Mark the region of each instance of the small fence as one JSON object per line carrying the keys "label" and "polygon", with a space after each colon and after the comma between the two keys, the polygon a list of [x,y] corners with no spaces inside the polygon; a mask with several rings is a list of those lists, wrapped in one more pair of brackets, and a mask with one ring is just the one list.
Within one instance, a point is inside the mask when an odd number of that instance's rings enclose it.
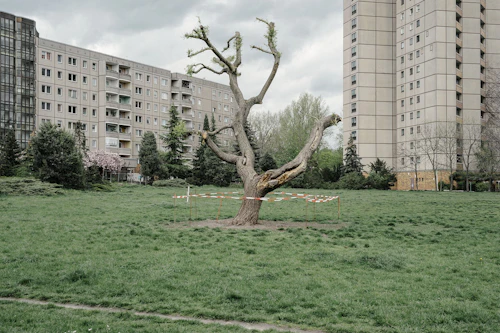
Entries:
{"label": "small fence", "polygon": [[[340,196],[332,196],[308,194],[281,192],[269,192],[266,197],[246,197],[243,193],[237,192],[217,192],[197,194],[198,193],[190,193],[190,189],[188,186],[187,195],[175,195],[171,197],[174,199],[174,222],[176,222],[177,212],[177,199],[185,199],[189,204],[189,220],[192,220],[193,207],[197,216],[197,199],[220,199],[216,220],[219,220],[222,206],[224,200],[257,200],[271,203],[284,201],[299,200],[303,200],[305,203],[305,222],[308,223],[308,209],[309,203],[313,204],[313,217],[316,222],[316,203],[320,203],[337,202],[337,215],[340,220]],[[274,198],[273,195],[280,195]]]}

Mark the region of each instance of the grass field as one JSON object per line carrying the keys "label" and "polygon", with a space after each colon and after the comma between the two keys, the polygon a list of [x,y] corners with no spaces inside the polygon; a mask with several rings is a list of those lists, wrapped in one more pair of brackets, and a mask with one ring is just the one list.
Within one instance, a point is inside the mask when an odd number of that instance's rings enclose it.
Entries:
{"label": "grass field", "polygon": [[[187,316],[271,323],[336,332],[499,332],[500,323],[500,238],[499,234],[500,198],[497,194],[370,191],[337,191],[342,200],[342,216],[338,220],[336,203],[319,204],[308,206],[308,217],[324,224],[324,228],[281,228],[277,230],[243,230],[181,226],[189,219],[190,206],[183,200],[177,200],[175,211],[172,194],[185,194],[185,189],[158,188],[124,185],[109,193],[68,191],[50,196],[0,196],[0,296],[105,306]],[[244,329],[142,318],[120,314],[105,314],[40,306],[0,302],[0,332],[83,332],[93,327],[92,332],[245,332]],[[260,217],[265,220],[304,221],[306,212],[304,201],[264,203]],[[218,199],[203,199],[191,204],[192,219],[215,219],[219,206]],[[222,205],[220,218],[229,218],[237,212],[239,202],[226,200]],[[197,193],[218,190],[211,188],[197,188]],[[310,190],[313,194],[333,194],[328,191]],[[340,223],[344,227],[337,229],[328,226]]]}

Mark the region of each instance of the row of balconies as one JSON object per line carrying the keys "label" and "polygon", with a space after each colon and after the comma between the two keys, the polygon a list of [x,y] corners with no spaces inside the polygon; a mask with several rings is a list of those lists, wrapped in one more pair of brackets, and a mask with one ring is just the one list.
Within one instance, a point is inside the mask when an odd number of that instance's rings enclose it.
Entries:
{"label": "row of balconies", "polygon": [[124,73],[120,73],[116,71],[107,69],[106,72],[106,76],[113,78],[122,80],[130,82],[131,80],[131,75],[129,74]]}

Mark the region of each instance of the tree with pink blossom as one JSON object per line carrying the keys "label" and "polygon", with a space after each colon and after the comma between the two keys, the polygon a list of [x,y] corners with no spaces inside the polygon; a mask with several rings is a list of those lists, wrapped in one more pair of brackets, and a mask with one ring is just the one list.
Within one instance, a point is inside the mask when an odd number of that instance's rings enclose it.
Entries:
{"label": "tree with pink blossom", "polygon": [[120,171],[124,163],[122,158],[117,154],[108,152],[101,150],[91,151],[87,152],[83,159],[84,167],[88,169],[94,167],[98,167],[103,178],[104,176],[104,172],[107,171],[115,174]]}

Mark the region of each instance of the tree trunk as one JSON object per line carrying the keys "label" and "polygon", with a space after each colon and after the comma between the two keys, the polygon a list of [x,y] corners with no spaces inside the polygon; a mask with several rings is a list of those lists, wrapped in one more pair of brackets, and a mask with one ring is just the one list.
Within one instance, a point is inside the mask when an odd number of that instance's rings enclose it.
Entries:
{"label": "tree trunk", "polygon": [[439,191],[439,187],[438,174],[437,169],[434,169],[435,186],[435,191],[437,192]]}
{"label": "tree trunk", "polygon": [[[232,221],[230,225],[256,225],[258,222],[259,212],[262,204],[262,200],[248,199],[243,199],[242,204],[237,214]],[[244,197],[259,198],[263,197],[268,193],[264,190],[259,190],[257,185],[261,177],[257,176],[252,179],[245,181],[244,192]]]}

